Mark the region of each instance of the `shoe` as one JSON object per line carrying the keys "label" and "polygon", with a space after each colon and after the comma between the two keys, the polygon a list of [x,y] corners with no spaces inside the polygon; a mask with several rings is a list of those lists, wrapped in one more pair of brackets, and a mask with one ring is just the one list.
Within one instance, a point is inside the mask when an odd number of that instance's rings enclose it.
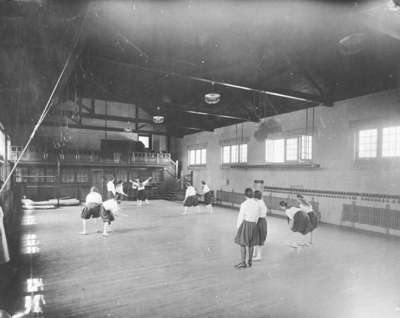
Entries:
{"label": "shoe", "polygon": [[247,268],[245,267],[247,267],[246,263],[240,262],[240,263],[235,265],[234,267],[237,269]]}
{"label": "shoe", "polygon": [[107,237],[109,236],[109,234],[105,232],[103,232],[102,236]]}
{"label": "shoe", "polygon": [[252,262],[250,260],[248,263],[248,267],[252,267]]}
{"label": "shoe", "polygon": [[260,261],[263,259],[260,257],[253,257],[252,261]]}
{"label": "shoe", "polygon": [[87,235],[89,233],[85,232],[81,232],[78,234],[83,235]]}

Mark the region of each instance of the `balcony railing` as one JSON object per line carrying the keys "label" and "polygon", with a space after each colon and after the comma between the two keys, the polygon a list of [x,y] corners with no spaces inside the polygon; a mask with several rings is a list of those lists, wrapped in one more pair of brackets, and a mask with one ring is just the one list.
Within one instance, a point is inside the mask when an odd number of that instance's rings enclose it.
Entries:
{"label": "balcony railing", "polygon": [[[120,153],[114,153],[112,158],[103,158],[100,152],[96,151],[67,150],[59,154],[59,156],[61,161],[71,163],[77,162],[82,163],[104,163],[108,164],[157,165],[163,165],[176,164],[171,159],[170,153],[137,152],[131,153],[128,157],[124,156]],[[33,147],[29,147],[21,159],[24,162],[35,162],[39,161],[43,162],[53,162],[57,161],[57,154],[54,152],[49,152]],[[22,151],[22,147],[12,146],[10,157],[10,161],[16,161]]]}

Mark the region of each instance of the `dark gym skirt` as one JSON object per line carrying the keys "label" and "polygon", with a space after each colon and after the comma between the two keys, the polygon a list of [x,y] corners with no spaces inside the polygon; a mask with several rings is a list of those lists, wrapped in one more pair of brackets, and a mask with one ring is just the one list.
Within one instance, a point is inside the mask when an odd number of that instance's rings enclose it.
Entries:
{"label": "dark gym skirt", "polygon": [[184,202],[184,206],[190,207],[195,206],[199,205],[198,204],[198,199],[196,195],[192,196],[190,196],[186,198]]}
{"label": "dark gym skirt", "polygon": [[90,203],[87,205],[82,209],[81,216],[82,219],[99,218],[100,216],[100,214],[101,204],[94,203]]}
{"label": "dark gym skirt", "polygon": [[107,194],[107,199],[112,199],[116,196],[112,193],[114,192],[108,191]]}
{"label": "dark gym skirt", "polygon": [[204,201],[206,205],[208,205],[212,203],[213,193],[214,192],[210,191],[204,194]]}
{"label": "dark gym skirt", "polygon": [[253,246],[255,245],[257,228],[257,224],[258,223],[254,222],[243,221],[238,230],[236,236],[234,240],[235,243],[241,246]]}
{"label": "dark gym skirt", "polygon": [[138,190],[138,200],[141,201],[145,201],[146,199],[146,193],[144,189],[142,190]]}
{"label": "dark gym skirt", "polygon": [[109,210],[104,209],[103,205],[102,207],[101,205],[100,214],[104,223],[107,223],[111,224],[111,222],[115,220],[115,218],[112,212]]}
{"label": "dark gym skirt", "polygon": [[267,223],[266,218],[262,217],[261,216],[258,220],[257,225],[254,245],[260,246],[264,244],[266,240],[267,234]]}
{"label": "dark gym skirt", "polygon": [[318,220],[314,212],[312,212],[306,213],[302,211],[298,211],[294,216],[293,223],[291,230],[294,232],[298,232],[304,235],[309,233],[313,231],[316,227],[318,222]]}

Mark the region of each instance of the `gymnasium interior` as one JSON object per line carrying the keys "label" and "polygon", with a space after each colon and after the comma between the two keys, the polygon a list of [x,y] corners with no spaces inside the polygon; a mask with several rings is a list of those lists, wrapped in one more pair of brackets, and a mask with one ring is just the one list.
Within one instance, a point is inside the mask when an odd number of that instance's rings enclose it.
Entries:
{"label": "gymnasium interior", "polygon": [[[0,0],[0,317],[189,317],[338,318],[400,317],[400,0],[323,1],[319,0],[224,0],[126,1]],[[235,239],[246,188],[261,192],[266,208],[267,233],[261,259],[243,268],[236,267],[242,252]],[[318,218],[311,245],[290,246],[294,232],[281,201],[297,208],[299,195],[305,198]],[[93,186],[105,201],[112,184],[122,184],[115,219],[106,235],[101,218],[83,220],[81,215]],[[199,204],[184,214],[189,185],[194,187]],[[145,181],[146,202],[142,204],[136,184]],[[212,202],[207,204],[204,183],[212,195]],[[88,231],[80,232],[84,221]]]}

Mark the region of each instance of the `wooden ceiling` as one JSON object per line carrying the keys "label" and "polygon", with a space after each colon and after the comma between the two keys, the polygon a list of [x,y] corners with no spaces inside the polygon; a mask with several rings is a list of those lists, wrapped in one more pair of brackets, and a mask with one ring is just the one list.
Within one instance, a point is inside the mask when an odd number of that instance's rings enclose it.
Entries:
{"label": "wooden ceiling", "polygon": [[[257,121],[262,118],[318,105],[332,106],[336,101],[398,86],[400,46],[400,11],[389,7],[387,1],[153,1],[0,1],[0,30],[1,34],[0,57],[0,105],[11,126],[20,122],[24,112],[40,113],[70,52],[77,43],[74,53],[75,60],[58,96],[58,100],[76,97],[110,100],[135,104],[154,115],[158,106],[166,118],[166,126],[168,134],[178,136],[247,121]],[[220,93],[220,103],[210,105],[203,100],[206,93]]]}

